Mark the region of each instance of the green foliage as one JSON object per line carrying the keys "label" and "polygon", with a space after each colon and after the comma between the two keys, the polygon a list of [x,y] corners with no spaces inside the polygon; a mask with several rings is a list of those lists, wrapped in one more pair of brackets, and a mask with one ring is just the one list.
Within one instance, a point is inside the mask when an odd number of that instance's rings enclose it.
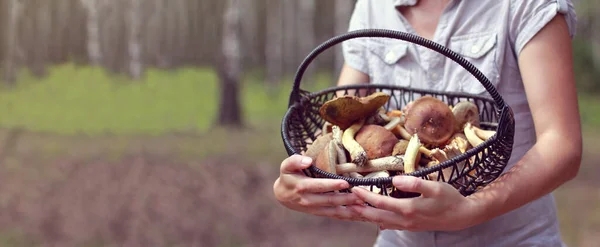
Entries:
{"label": "green foliage", "polygon": [[[103,134],[114,134],[157,135],[169,132],[205,132],[213,127],[218,109],[219,85],[218,77],[211,68],[184,68],[174,71],[148,70],[141,81],[132,81],[125,77],[110,75],[100,68],[82,67],[71,64],[64,64],[49,69],[48,77],[36,78],[23,71],[15,88],[0,90],[0,127],[21,127],[29,130],[67,135],[78,134],[94,135]],[[267,90],[259,76],[247,76],[241,85],[242,107],[245,121],[255,126],[265,122],[279,122],[285,112],[292,83],[287,81],[271,90]],[[327,87],[330,82],[324,77],[316,87]]]}
{"label": "green foliage", "polygon": [[587,94],[596,94],[600,93],[600,85],[598,82],[598,78],[600,78],[600,71],[596,69],[595,65],[594,65],[592,49],[589,40],[575,39],[573,41],[574,71],[576,78],[578,90]]}

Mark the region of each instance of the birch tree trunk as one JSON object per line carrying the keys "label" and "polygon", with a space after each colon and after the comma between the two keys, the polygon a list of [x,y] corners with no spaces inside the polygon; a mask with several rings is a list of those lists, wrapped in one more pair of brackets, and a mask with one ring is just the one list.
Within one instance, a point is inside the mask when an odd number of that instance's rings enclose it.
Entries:
{"label": "birch tree trunk", "polygon": [[129,32],[128,43],[129,65],[129,73],[132,79],[137,80],[141,77],[142,73],[141,44],[141,15],[140,11],[141,7],[141,0],[130,0],[129,13],[128,19],[130,27]]}
{"label": "birch tree trunk", "polygon": [[269,89],[278,84],[282,77],[283,73],[283,45],[282,45],[284,29],[282,23],[282,16],[283,6],[281,0],[267,0],[266,30],[265,49],[266,71],[266,77]]}
{"label": "birch tree trunk", "polygon": [[223,20],[222,39],[222,60],[219,65],[219,72],[221,80],[220,110],[219,111],[218,124],[226,126],[242,126],[239,97],[239,88],[241,68],[240,63],[241,56],[240,55],[239,19],[240,15],[239,10],[239,0],[227,0],[227,3]]}
{"label": "birch tree trunk", "polygon": [[[349,20],[351,15],[354,7],[354,1],[342,0],[335,0],[335,5],[334,31],[335,35],[339,35],[348,32]],[[342,48],[342,44],[335,46],[334,70],[333,74],[336,82],[339,75],[340,71],[344,63],[343,53]]]}
{"label": "birch tree trunk", "polygon": [[[315,7],[316,5],[315,0],[300,0],[302,1],[297,1],[299,5],[297,12],[298,16],[296,21],[297,29],[298,50],[300,54],[296,63],[299,65],[304,58],[308,55],[313,48],[316,40],[315,36],[314,19]],[[314,74],[315,68],[318,68],[320,63],[319,58],[313,60],[303,75],[303,80],[312,81]]]}
{"label": "birch tree trunk", "polygon": [[100,38],[99,15],[100,8],[101,2],[98,0],[81,0],[82,4],[87,12],[86,26],[87,32],[87,47],[88,59],[91,65],[97,66],[102,64],[102,54],[100,44]]}
{"label": "birch tree trunk", "polygon": [[18,29],[17,24],[17,20],[22,10],[22,3],[18,0],[10,0],[9,4],[10,10],[9,12],[6,30],[7,30],[6,35],[7,40],[6,44],[4,68],[4,79],[9,85],[14,83],[16,80],[16,73],[15,58],[17,54],[18,50],[17,37],[17,31]]}

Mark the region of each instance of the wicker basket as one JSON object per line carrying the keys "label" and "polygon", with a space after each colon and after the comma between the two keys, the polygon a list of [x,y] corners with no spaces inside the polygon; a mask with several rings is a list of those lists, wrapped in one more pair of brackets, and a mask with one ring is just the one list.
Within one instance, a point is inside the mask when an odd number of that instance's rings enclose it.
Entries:
{"label": "wicker basket", "polygon": [[[300,65],[296,74],[289,101],[288,109],[283,118],[281,128],[281,135],[288,155],[299,154],[305,151],[308,141],[314,141],[318,136],[319,131],[325,122],[319,114],[319,109],[323,103],[335,97],[340,91],[346,94],[359,91],[351,89],[368,89],[371,93],[381,91],[392,96],[385,107],[390,107],[392,101],[399,110],[409,102],[421,96],[430,95],[438,98],[451,106],[460,101],[468,100],[474,102],[479,107],[481,129],[495,130],[496,134],[481,144],[460,155],[434,166],[403,175],[414,176],[429,180],[429,174],[437,173],[437,180],[452,184],[462,195],[466,196],[485,186],[500,176],[506,166],[511,155],[514,135],[514,118],[511,108],[507,105],[491,83],[479,70],[461,56],[441,45],[413,34],[398,31],[381,29],[364,29],[343,34],[332,38],[320,45],[309,54]],[[300,89],[300,81],[307,67],[320,53],[333,46],[346,40],[365,37],[390,38],[402,40],[426,47],[446,56],[460,65],[469,72],[485,87],[491,98],[463,93],[454,93],[419,90],[398,86],[373,84],[338,86],[315,92],[310,92]],[[398,198],[415,197],[419,194],[402,192],[392,186],[392,176],[379,178],[352,178],[326,172],[313,165],[303,171],[308,177],[342,179],[348,181],[351,186],[368,186],[372,192],[375,187],[379,188],[381,194]],[[451,177],[444,177],[442,169],[452,167]],[[458,169],[457,163],[466,162],[462,169]],[[392,189],[392,193],[388,193],[388,188]]]}

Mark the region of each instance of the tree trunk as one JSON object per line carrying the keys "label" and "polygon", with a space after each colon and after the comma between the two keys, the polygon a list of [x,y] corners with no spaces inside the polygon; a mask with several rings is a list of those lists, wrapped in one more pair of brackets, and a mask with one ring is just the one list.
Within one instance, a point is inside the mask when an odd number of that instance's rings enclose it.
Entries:
{"label": "tree trunk", "polygon": [[241,109],[239,99],[240,98],[239,91],[240,76],[241,70],[240,65],[240,61],[239,18],[239,0],[228,0],[223,20],[222,41],[222,62],[219,63],[220,67],[219,72],[221,80],[221,89],[220,106],[218,124],[225,126],[234,126],[238,127],[242,125],[241,116]]}
{"label": "tree trunk", "polygon": [[141,0],[130,0],[129,19],[129,25],[130,25],[128,41],[129,65],[129,73],[132,79],[137,80],[141,78],[142,73],[141,46],[141,15],[140,11],[141,7]]}
{"label": "tree trunk", "polygon": [[8,16],[6,37],[7,38],[6,45],[6,49],[4,63],[4,79],[9,85],[14,83],[16,80],[16,73],[15,58],[17,54],[18,45],[17,42],[17,29],[18,31],[17,22],[18,16],[20,15],[22,8],[22,3],[18,0],[11,0],[9,3],[10,11]]}
{"label": "tree trunk", "polygon": [[282,44],[284,31],[282,23],[282,0],[267,0],[267,12],[266,31],[267,33],[265,41],[266,77],[269,89],[270,89],[279,84],[283,74],[283,60],[282,58],[283,48]]}
{"label": "tree trunk", "polygon": [[87,47],[88,59],[91,65],[97,66],[101,65],[102,61],[102,56],[100,44],[100,39],[99,18],[100,4],[99,0],[82,0],[83,5],[87,11],[86,27],[87,29]]}
{"label": "tree trunk", "polygon": [[[307,56],[314,47],[316,39],[315,36],[314,20],[315,6],[316,5],[315,0],[302,0],[298,2],[299,6],[298,7],[297,14],[298,14],[296,22],[297,28],[297,34],[299,58],[297,62],[298,66],[303,59]],[[314,78],[314,73],[319,66],[321,60],[318,58],[312,61],[302,76],[303,81],[312,82]]]}

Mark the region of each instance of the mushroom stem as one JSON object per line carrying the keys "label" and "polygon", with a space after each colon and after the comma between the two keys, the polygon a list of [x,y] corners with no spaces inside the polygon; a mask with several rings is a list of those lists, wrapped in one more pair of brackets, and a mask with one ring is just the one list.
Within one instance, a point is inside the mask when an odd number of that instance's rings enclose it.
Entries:
{"label": "mushroom stem", "polygon": [[484,130],[476,126],[472,125],[472,128],[475,134],[481,139],[485,141],[486,140],[490,138],[495,134],[496,134],[496,131],[488,130]]}
{"label": "mushroom stem", "polygon": [[330,173],[335,174],[336,174],[336,167],[337,161],[336,163],[338,156],[338,152],[336,148],[337,146],[334,141],[330,141],[328,148],[329,155],[328,156],[328,163],[330,171]]}
{"label": "mushroom stem", "polygon": [[380,171],[386,170],[389,171],[402,171],[404,168],[403,163],[404,165],[404,158],[401,156],[388,156],[386,157],[378,158],[376,159],[368,160],[364,166],[359,166],[354,163],[348,163],[338,164],[336,168],[338,173],[351,173],[356,172],[360,173]]}
{"label": "mushroom stem", "polygon": [[392,129],[392,131],[396,136],[400,136],[402,139],[409,140],[411,139],[411,135],[403,126],[399,124],[400,125],[396,125],[396,127]]}
{"label": "mushroom stem", "polygon": [[421,144],[418,135],[415,133],[410,140],[405,153],[404,159],[405,173],[411,173],[415,171],[416,171],[417,159],[417,155],[419,155],[419,150],[421,146]]}
{"label": "mushroom stem", "polygon": [[339,126],[335,125],[333,126],[332,127],[332,135],[333,139],[337,145],[338,146],[343,150],[344,148],[342,141],[343,133],[344,132]]}
{"label": "mushroom stem", "polygon": [[479,145],[485,141],[483,140],[476,135],[473,127],[474,127],[471,123],[467,122],[465,125],[464,130],[465,135],[468,141],[471,145],[471,146],[475,147]]}
{"label": "mushroom stem", "polygon": [[354,138],[356,134],[364,124],[365,120],[361,119],[356,122],[343,132],[342,141],[343,145],[350,154],[352,160],[351,162],[359,166],[363,166],[368,160],[366,151],[360,145]]}
{"label": "mushroom stem", "polygon": [[356,178],[363,178],[364,176],[357,172],[350,172],[346,174],[349,174],[349,177]]}
{"label": "mushroom stem", "polygon": [[327,134],[331,132],[330,129],[332,128],[332,124],[328,122],[326,122],[323,124],[322,131],[322,135],[323,135]]}
{"label": "mushroom stem", "polygon": [[392,117],[388,123],[384,126],[385,129],[390,130],[394,129],[394,128],[400,124],[401,120],[401,118],[399,117]]}
{"label": "mushroom stem", "polygon": [[[365,178],[371,178],[388,177],[390,176],[389,172],[385,170],[381,171],[378,171],[372,172],[363,177]],[[379,187],[375,186],[373,186],[373,190],[372,192],[379,194],[381,193],[381,189]],[[391,187],[386,188],[388,194],[391,194],[393,187],[389,186]],[[370,186],[359,186],[368,190]]]}

